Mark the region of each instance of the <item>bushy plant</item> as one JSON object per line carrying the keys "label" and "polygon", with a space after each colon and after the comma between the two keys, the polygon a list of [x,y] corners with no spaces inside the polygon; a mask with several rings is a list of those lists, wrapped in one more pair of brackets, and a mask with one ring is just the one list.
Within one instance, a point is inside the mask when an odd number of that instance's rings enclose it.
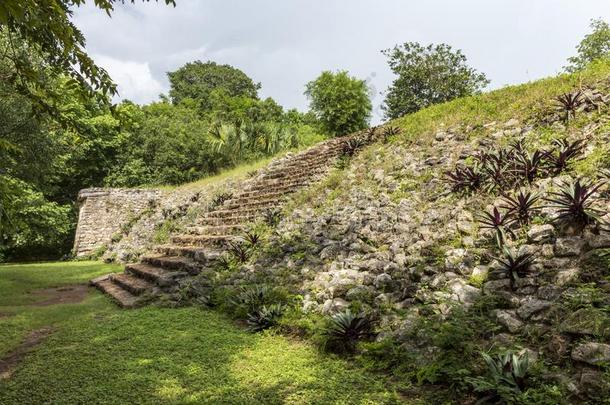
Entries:
{"label": "bushy plant", "polygon": [[284,311],[284,306],[280,304],[272,304],[268,306],[264,305],[252,312],[248,313],[246,322],[247,322],[249,330],[253,332],[258,332],[276,326]]}
{"label": "bushy plant", "polygon": [[271,227],[274,227],[278,225],[280,221],[282,216],[282,212],[281,209],[277,208],[267,208],[263,213],[262,217],[265,224]]}
{"label": "bushy plant", "polygon": [[383,130],[382,135],[382,139],[384,143],[387,143],[390,139],[391,138],[401,133],[403,131],[398,127],[388,126]]}
{"label": "bushy plant", "polygon": [[362,314],[354,314],[349,309],[331,316],[323,333],[325,340],[323,346],[325,350],[338,353],[354,353],[358,342],[362,340],[367,339],[373,336],[373,323],[368,317]]}
{"label": "bushy plant", "polygon": [[261,240],[262,237],[260,233],[253,230],[248,230],[250,231],[245,231],[242,237],[243,237],[244,241],[251,247],[258,245]]}
{"label": "bushy plant", "polygon": [[505,272],[509,277],[511,290],[513,290],[518,277],[525,277],[529,272],[531,267],[535,260],[534,253],[516,252],[507,248],[503,248],[503,257],[498,257],[495,259],[499,262],[500,266],[499,270]]}
{"label": "bushy plant", "polygon": [[510,352],[506,352],[493,357],[485,353],[481,353],[487,367],[487,375],[483,377],[470,378],[468,379],[475,391],[484,395],[477,403],[503,404],[509,404],[514,403],[516,399],[525,389],[530,365],[529,359],[527,354],[520,355]]}
{"label": "bushy plant", "polygon": [[594,194],[605,184],[602,182],[596,184],[579,179],[574,182],[566,184],[564,183],[558,192],[552,192],[550,197],[545,199],[551,203],[548,207],[557,209],[558,215],[554,220],[562,225],[575,226],[579,228],[592,224],[602,224],[601,216],[602,212],[593,206],[599,198]]}
{"label": "bushy plant", "polygon": [[525,192],[521,191],[515,196],[505,196],[501,208],[505,208],[515,216],[517,221],[520,225],[528,225],[538,210],[537,206],[540,196],[531,192]]}
{"label": "bushy plant", "polygon": [[579,140],[572,142],[565,140],[555,140],[554,143],[556,146],[556,151],[552,150],[544,153],[544,157],[550,167],[552,174],[557,175],[566,169],[569,162],[581,154],[584,148],[584,140]]}
{"label": "bushy plant", "polygon": [[229,241],[227,251],[238,263],[244,263],[248,261],[251,256],[250,246],[247,246],[245,242],[241,241]]}
{"label": "bushy plant", "polygon": [[242,287],[240,288],[240,292],[229,302],[235,307],[243,310],[247,313],[251,313],[257,310],[269,302],[270,296],[270,291],[268,287],[264,285],[252,285],[254,286]]}
{"label": "bushy plant", "polygon": [[584,101],[581,90],[574,93],[565,93],[555,99],[558,103],[558,109],[564,112],[565,116],[564,121],[568,123],[571,115],[574,119],[576,116],[577,109],[581,106]]}
{"label": "bushy plant", "polygon": [[479,166],[471,167],[465,167],[457,166],[452,173],[451,171],[445,173],[452,186],[452,191],[460,191],[473,192],[481,188],[484,179],[482,174],[478,167]]}
{"label": "bushy plant", "polygon": [[501,213],[498,208],[494,206],[491,212],[484,212],[478,215],[478,220],[482,229],[489,229],[494,231],[497,244],[500,247],[504,246],[507,239],[507,233],[513,237],[514,237],[514,232],[510,229],[510,225],[514,222],[513,213],[512,209],[505,213]]}

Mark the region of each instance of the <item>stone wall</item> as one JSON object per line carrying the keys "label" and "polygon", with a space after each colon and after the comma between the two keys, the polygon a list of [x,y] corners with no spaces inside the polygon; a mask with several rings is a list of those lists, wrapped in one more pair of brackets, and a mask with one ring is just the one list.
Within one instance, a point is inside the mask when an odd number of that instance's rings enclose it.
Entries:
{"label": "stone wall", "polygon": [[157,205],[163,196],[163,191],[154,189],[93,188],[80,191],[78,196],[79,210],[79,216],[73,251],[77,257],[87,256],[108,245],[112,242],[113,236],[119,233],[132,222],[136,220],[149,209]]}

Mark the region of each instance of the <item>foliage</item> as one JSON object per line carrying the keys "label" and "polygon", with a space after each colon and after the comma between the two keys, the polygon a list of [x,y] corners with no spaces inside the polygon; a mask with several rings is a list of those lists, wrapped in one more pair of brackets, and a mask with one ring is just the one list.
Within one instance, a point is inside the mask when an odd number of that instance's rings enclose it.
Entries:
{"label": "foliage", "polygon": [[249,259],[251,257],[251,253],[250,246],[247,246],[245,242],[239,241],[233,241],[228,243],[227,252],[239,263],[246,263]]}
{"label": "foliage", "polygon": [[382,135],[383,142],[386,143],[393,137],[400,134],[403,131],[398,127],[388,126],[383,130]]}
{"label": "foliage", "polygon": [[367,316],[360,314],[354,314],[348,309],[343,312],[338,313],[330,317],[324,333],[325,339],[323,346],[325,350],[338,353],[354,353],[358,342],[369,338],[373,336],[373,323]]}
{"label": "foliage", "polygon": [[552,192],[550,197],[545,199],[551,203],[549,207],[554,208],[558,210],[558,216],[553,220],[566,225],[574,225],[578,227],[583,227],[590,224],[597,224],[601,223],[601,211],[593,206],[599,198],[594,194],[605,184],[602,182],[595,184],[587,181],[578,179],[574,182],[567,184],[564,183],[558,192]]}
{"label": "foliage", "polygon": [[268,306],[264,305],[247,315],[247,323],[250,330],[254,332],[258,332],[269,328],[275,326],[278,322],[284,311],[284,306],[280,304],[273,304]]}
{"label": "foliage", "polygon": [[557,151],[550,151],[545,153],[545,159],[551,167],[552,173],[556,175],[560,173],[566,169],[569,162],[573,160],[582,153],[585,146],[585,141],[582,139],[570,143],[568,140],[555,140],[554,142],[557,148]]}
{"label": "foliage", "polygon": [[490,213],[485,211],[477,216],[482,229],[489,229],[494,230],[497,244],[500,247],[504,246],[507,239],[506,234],[508,233],[514,237],[514,235],[510,227],[514,220],[512,211],[507,211],[503,215],[495,205]]}
{"label": "foliage", "polygon": [[262,236],[259,232],[252,230],[248,230],[250,231],[245,231],[243,235],[243,238],[247,244],[251,247],[256,247],[254,246],[258,245],[261,240]]}
{"label": "foliage", "polygon": [[446,176],[452,186],[452,190],[457,192],[460,191],[473,192],[477,190],[482,186],[483,180],[483,176],[478,167],[467,167],[457,166],[453,172],[449,171],[445,173]]}
{"label": "foliage", "polygon": [[222,206],[225,202],[233,198],[233,193],[231,192],[221,192],[213,197],[211,204],[212,207],[215,208]]}
{"label": "foliage", "polygon": [[396,46],[392,49],[385,50],[381,52],[387,57],[390,68],[397,77],[388,90],[384,105],[386,117],[392,119],[420,110],[431,105],[445,102],[457,98],[479,93],[489,82],[483,74],[468,66],[466,56],[459,50],[455,51],[447,44],[430,45],[426,46],[413,42],[408,42],[400,46]]}
{"label": "foliage", "polygon": [[476,392],[483,393],[485,396],[478,401],[478,403],[514,403],[518,396],[525,390],[530,364],[527,353],[520,355],[510,352],[506,352],[493,357],[483,352],[481,354],[487,366],[487,377],[482,377],[470,378],[469,380]]}
{"label": "foliage", "polygon": [[366,82],[349,75],[347,71],[340,71],[336,73],[325,71],[317,78],[307,84],[305,94],[310,100],[310,109],[317,117],[323,130],[333,136],[345,135],[366,128],[371,115],[372,107]]}
{"label": "foliage", "polygon": [[[85,51],[85,39],[82,33],[71,20],[74,8],[85,4],[85,0],[43,0],[5,0],[0,3],[0,31],[4,31],[11,39],[22,40],[38,51],[44,51],[44,63],[52,72],[53,76],[64,74],[70,78],[68,84],[74,90],[79,91],[82,99],[94,98],[104,103],[108,103],[107,96],[116,94],[116,86],[106,71],[95,64]],[[36,104],[48,111],[58,112],[54,104],[61,94],[48,89],[46,84],[48,77],[33,63],[11,47],[7,52],[2,52],[2,57],[10,60],[18,74],[14,76],[7,76],[14,86]],[[111,15],[117,0],[95,0],[95,6]],[[166,4],[176,5],[174,0],[165,0]]]}
{"label": "foliage", "polygon": [[231,97],[244,97],[257,100],[257,93],[260,88],[260,84],[255,84],[244,72],[230,65],[220,65],[212,61],[205,62],[197,61],[186,64],[174,72],[167,72],[170,83],[170,96],[174,104],[178,104],[184,100],[189,99],[193,100],[205,111],[211,110],[213,96],[218,97],[218,93]]}
{"label": "foliage", "polygon": [[577,55],[572,57],[568,58],[569,65],[565,67],[565,70],[573,73],[585,69],[590,63],[610,56],[610,27],[607,22],[601,19],[592,19],[590,25],[592,32],[586,35],[577,47]]}
{"label": "foliage", "polygon": [[282,212],[281,209],[277,208],[269,208],[264,211],[263,212],[263,222],[267,225],[271,227],[274,227],[278,225],[280,221],[282,216]]}
{"label": "foliage", "polygon": [[559,105],[558,109],[565,112],[565,118],[564,120],[567,124],[569,121],[571,115],[573,119],[576,118],[577,109],[581,106],[584,101],[582,95],[582,91],[578,91],[574,93],[565,93],[562,95],[557,97],[556,99]]}
{"label": "foliage", "polygon": [[540,199],[540,196],[531,192],[525,192],[521,191],[515,196],[506,196],[505,195],[502,207],[515,214],[516,218],[520,225],[528,225],[537,211],[536,205]]}
{"label": "foliage", "polygon": [[524,277],[529,273],[531,265],[534,263],[535,257],[533,253],[517,252],[505,247],[503,250],[503,257],[496,258],[500,265],[499,270],[505,272],[509,277],[511,290],[514,289],[517,277]]}

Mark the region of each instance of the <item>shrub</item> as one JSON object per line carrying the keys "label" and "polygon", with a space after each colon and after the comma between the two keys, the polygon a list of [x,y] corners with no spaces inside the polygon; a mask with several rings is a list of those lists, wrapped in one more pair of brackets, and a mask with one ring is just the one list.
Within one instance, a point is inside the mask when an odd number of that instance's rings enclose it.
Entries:
{"label": "shrub", "polygon": [[487,376],[468,379],[475,391],[485,395],[476,403],[514,403],[516,398],[525,390],[530,364],[527,354],[520,355],[510,352],[506,352],[495,357],[492,357],[486,353],[481,354],[487,366]]}
{"label": "shrub", "polygon": [[273,304],[268,306],[264,305],[252,312],[248,313],[247,320],[248,328],[255,333],[277,325],[279,319],[282,315],[284,311],[284,306],[280,304]]}
{"label": "shrub", "polygon": [[367,339],[373,336],[373,325],[371,321],[367,316],[354,314],[349,310],[335,314],[331,317],[324,333],[325,340],[324,345],[325,350],[338,353],[354,353],[356,349],[356,345],[360,340]]}
{"label": "shrub", "polygon": [[247,313],[252,313],[256,311],[264,305],[270,302],[270,291],[268,287],[263,285],[254,285],[247,287],[241,287],[240,292],[231,300],[231,304],[238,309],[242,309]]}

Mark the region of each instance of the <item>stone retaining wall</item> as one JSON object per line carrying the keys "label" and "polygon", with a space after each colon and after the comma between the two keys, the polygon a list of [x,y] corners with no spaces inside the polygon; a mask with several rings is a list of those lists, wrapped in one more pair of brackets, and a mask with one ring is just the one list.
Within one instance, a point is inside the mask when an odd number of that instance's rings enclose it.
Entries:
{"label": "stone retaining wall", "polygon": [[114,235],[122,231],[130,222],[134,221],[147,210],[157,205],[164,194],[161,190],[151,189],[99,188],[82,189],[78,194],[79,216],[73,251],[77,258],[89,255],[106,246],[111,242]]}

